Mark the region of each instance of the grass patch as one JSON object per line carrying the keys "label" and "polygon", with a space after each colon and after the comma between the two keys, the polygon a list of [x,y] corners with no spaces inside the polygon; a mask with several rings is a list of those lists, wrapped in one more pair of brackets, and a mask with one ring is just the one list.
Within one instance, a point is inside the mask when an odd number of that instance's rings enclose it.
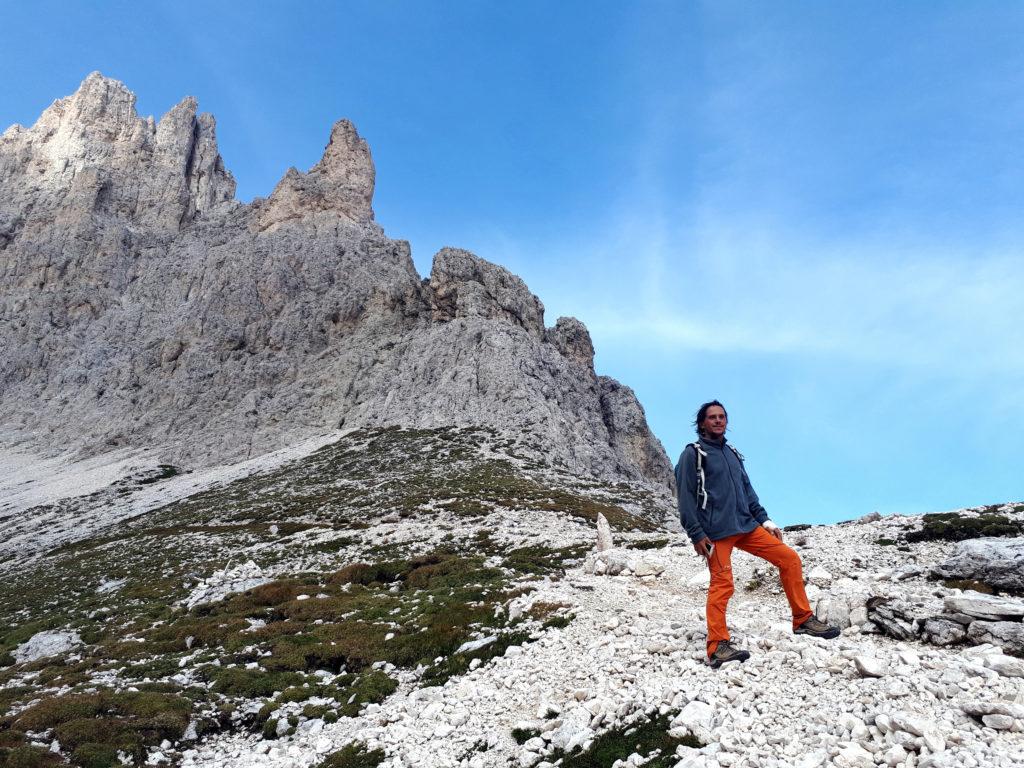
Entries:
{"label": "grass patch", "polygon": [[468,670],[473,659],[478,659],[483,663],[493,658],[504,655],[508,648],[514,645],[522,645],[531,641],[532,637],[530,633],[523,631],[501,633],[495,641],[471,652],[455,653],[445,656],[430,666],[424,673],[422,680],[423,684],[436,686],[441,685],[450,678],[464,673]]}
{"label": "grass patch", "polygon": [[361,744],[350,744],[326,757],[324,761],[317,768],[376,768],[385,758],[385,753],[381,749],[370,750]]}
{"label": "grass patch", "polygon": [[624,760],[635,752],[645,756],[655,756],[643,765],[649,768],[670,768],[680,761],[675,754],[676,748],[681,745],[698,748],[704,745],[691,735],[676,739],[668,734],[671,718],[670,714],[658,715],[654,711],[644,716],[639,722],[604,732],[596,738],[587,750],[578,750],[570,754],[560,753],[546,758],[553,762],[560,759],[562,768],[610,768],[617,760]]}
{"label": "grass patch", "polygon": [[159,464],[154,472],[143,478],[138,481],[139,485],[143,485],[152,484],[181,474],[181,470],[176,466],[168,464]]}
{"label": "grass patch", "polygon": [[657,539],[637,540],[625,542],[625,547],[636,550],[644,550],[661,549],[668,546],[671,543],[669,539],[663,538]]}
{"label": "grass patch", "polygon": [[513,740],[519,745],[525,744],[530,738],[539,737],[541,733],[539,729],[534,729],[514,728],[511,732]]}
{"label": "grass patch", "polygon": [[[165,739],[173,741],[181,738],[187,727],[192,710],[192,701],[179,695],[151,692],[114,692],[105,690],[95,693],[54,696],[43,699],[9,720],[9,733],[24,736],[25,732],[49,733],[60,742],[62,749],[69,752],[73,763],[83,767],[103,768],[118,765],[117,752],[128,754],[137,765],[145,759],[148,747],[159,745]],[[8,754],[7,765],[13,764]]]}
{"label": "grass patch", "polygon": [[896,543],[896,541],[892,539],[884,537],[881,537],[875,540],[875,544],[882,546],[894,546]]}
{"label": "grass patch", "polygon": [[553,549],[540,545],[520,548],[510,551],[505,556],[505,566],[524,574],[544,575],[561,570],[581,559],[592,548],[588,543],[573,546]]}

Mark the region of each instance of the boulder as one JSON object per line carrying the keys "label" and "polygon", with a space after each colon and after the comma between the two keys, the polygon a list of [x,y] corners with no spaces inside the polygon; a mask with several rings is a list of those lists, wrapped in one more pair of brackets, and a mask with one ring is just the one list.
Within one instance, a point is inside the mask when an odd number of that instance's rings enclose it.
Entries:
{"label": "boulder", "polygon": [[71,631],[45,631],[34,634],[31,638],[15,648],[12,654],[16,661],[20,663],[33,661],[47,657],[64,655],[70,652],[82,644],[81,638],[77,632]]}
{"label": "boulder", "polygon": [[820,566],[814,566],[807,574],[806,578],[807,582],[818,587],[826,588],[832,583],[832,575],[827,570]]}
{"label": "boulder", "polygon": [[709,743],[713,741],[711,733],[714,723],[714,711],[710,705],[698,700],[693,700],[688,703],[671,722],[672,728],[684,728],[702,742]]}
{"label": "boulder", "polygon": [[999,596],[995,596],[973,591],[967,591],[961,594],[949,596],[944,599],[944,609],[950,613],[962,613],[976,618],[992,620],[1002,620],[1009,619],[1020,621],[1024,615],[1024,600]]}
{"label": "boulder", "polygon": [[1024,595],[1024,537],[1006,538],[989,537],[962,541],[957,544],[951,556],[943,562],[933,567],[931,571],[935,577],[948,579],[967,579],[980,581],[997,589]]}
{"label": "boulder", "polygon": [[1024,624],[1019,622],[999,621],[985,621],[979,620],[971,623],[967,629],[967,635],[973,643],[988,643],[998,647],[1008,654],[1024,656]]}
{"label": "boulder", "polygon": [[999,674],[1005,677],[1020,678],[1024,678],[1024,659],[1001,654],[996,654],[984,657],[985,666],[995,671]]}
{"label": "boulder", "polygon": [[924,620],[921,626],[922,631],[921,638],[924,642],[939,646],[953,645],[964,641],[967,636],[964,625],[958,622],[950,620],[944,617],[932,617]]}
{"label": "boulder", "polygon": [[858,673],[862,677],[873,677],[877,678],[884,677],[887,672],[887,665],[881,660],[867,656],[856,656],[853,660]]}
{"label": "boulder", "polygon": [[866,606],[868,619],[878,628],[881,633],[901,640],[916,639],[919,633],[919,622],[925,618],[920,609],[908,602],[882,597],[872,597],[867,601]]}
{"label": "boulder", "polygon": [[819,599],[815,606],[815,615],[823,622],[842,629],[851,626],[851,610],[848,602],[844,597],[828,595]]}

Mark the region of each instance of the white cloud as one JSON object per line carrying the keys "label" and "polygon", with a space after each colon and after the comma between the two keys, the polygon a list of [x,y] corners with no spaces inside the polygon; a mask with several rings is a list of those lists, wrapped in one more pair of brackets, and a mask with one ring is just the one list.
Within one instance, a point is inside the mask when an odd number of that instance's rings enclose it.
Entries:
{"label": "white cloud", "polygon": [[924,242],[887,240],[882,235],[829,244],[784,235],[767,224],[705,222],[688,232],[686,227],[669,228],[661,216],[636,213],[621,216],[610,228],[583,241],[557,245],[542,259],[527,257],[538,250],[505,238],[480,252],[500,262],[523,267],[529,284],[551,310],[579,315],[600,345],[639,344],[664,350],[710,350],[799,355],[922,370],[973,380],[994,375],[1024,376],[1024,346],[1018,342],[1024,311],[1024,258],[994,250],[951,254]]}

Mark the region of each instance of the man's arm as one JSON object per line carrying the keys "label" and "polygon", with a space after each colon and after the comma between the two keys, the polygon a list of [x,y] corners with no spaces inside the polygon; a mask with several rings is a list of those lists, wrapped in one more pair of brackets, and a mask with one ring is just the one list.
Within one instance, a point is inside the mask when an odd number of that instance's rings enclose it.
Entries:
{"label": "man's arm", "polygon": [[675,468],[677,492],[678,509],[682,526],[691,540],[695,544],[706,538],[706,534],[702,527],[698,514],[696,494],[697,484],[697,477],[694,448],[688,445],[684,450]]}
{"label": "man's arm", "polygon": [[745,467],[743,467],[743,474],[745,489],[749,503],[749,510],[754,519],[774,536],[781,541],[782,539],[782,533],[777,524],[770,520],[766,511],[759,501],[759,499],[750,482],[749,477],[746,472]]}
{"label": "man's arm", "polygon": [[758,497],[751,484],[747,473],[745,467],[742,467],[744,484],[749,506],[748,507],[750,513],[758,523],[763,525],[769,519],[766,511],[760,502]]}

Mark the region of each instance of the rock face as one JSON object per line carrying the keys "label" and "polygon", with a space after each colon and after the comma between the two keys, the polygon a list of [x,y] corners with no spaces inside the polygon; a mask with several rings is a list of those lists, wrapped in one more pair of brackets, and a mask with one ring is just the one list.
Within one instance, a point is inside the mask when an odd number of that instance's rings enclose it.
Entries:
{"label": "rock face", "polygon": [[557,467],[612,479],[646,480],[670,490],[672,469],[632,390],[594,372],[592,343],[584,325],[568,317],[546,329],[542,304],[516,276],[465,251],[447,248],[437,253],[428,281],[416,274],[407,242],[389,239],[373,219],[374,166],[366,143],[347,120],[335,124],[322,159],[306,173],[290,169],[269,197],[244,206],[234,199],[235,183],[218,154],[214,121],[188,97],[157,121],[135,115],[135,96],[121,84],[93,73],[73,96],[55,102],[30,129],[14,125],[0,137],[0,399],[0,419],[7,441],[26,442],[39,451],[95,454],[118,446],[156,448],[168,460],[192,465],[245,458],[338,427],[480,425],[516,433]]}

